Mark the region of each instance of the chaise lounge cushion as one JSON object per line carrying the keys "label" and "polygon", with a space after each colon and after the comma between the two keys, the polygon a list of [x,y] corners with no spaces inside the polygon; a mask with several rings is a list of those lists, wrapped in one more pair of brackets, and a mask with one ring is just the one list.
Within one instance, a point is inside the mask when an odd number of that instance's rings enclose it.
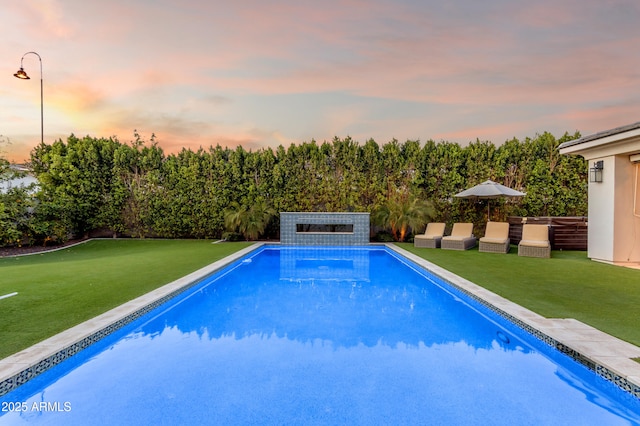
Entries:
{"label": "chaise lounge cushion", "polygon": [[510,240],[508,239],[510,238],[497,238],[482,237],[479,241],[484,243],[488,243],[503,244]]}
{"label": "chaise lounge cushion", "polygon": [[520,245],[536,247],[549,247],[550,243],[548,235],[548,225],[526,224],[523,227],[522,238],[520,242]]}
{"label": "chaise lounge cushion", "polygon": [[505,222],[488,222],[486,227],[485,236],[479,239],[481,242],[496,243],[506,243],[509,239],[509,223]]}
{"label": "chaise lounge cushion", "polygon": [[509,223],[505,222],[488,222],[485,231],[485,236],[479,239],[480,244],[479,247],[479,251],[483,252],[500,253],[507,254],[510,248],[509,227]]}
{"label": "chaise lounge cushion", "polygon": [[519,245],[534,247],[549,247],[549,241],[528,240],[521,240]]}
{"label": "chaise lounge cushion", "polygon": [[427,225],[427,227],[423,236],[428,238],[441,237],[444,235],[445,225],[445,223],[438,223],[432,222]]}
{"label": "chaise lounge cushion", "polygon": [[473,223],[455,223],[453,226],[452,232],[450,236],[443,237],[441,245],[443,249],[463,250],[468,250],[476,245],[476,239],[473,235]]}
{"label": "chaise lounge cushion", "polygon": [[428,224],[424,234],[419,234],[414,237],[414,246],[422,248],[439,248],[442,238],[444,234],[445,227],[445,223],[440,223],[432,222]]}
{"label": "chaise lounge cushion", "polygon": [[443,238],[445,240],[463,240],[472,237],[473,227],[473,223],[455,223],[453,227],[451,235]]}
{"label": "chaise lounge cushion", "polygon": [[518,246],[518,256],[543,257],[548,258],[550,257],[551,247],[549,239],[549,229],[548,225],[530,224],[523,224],[522,238]]}

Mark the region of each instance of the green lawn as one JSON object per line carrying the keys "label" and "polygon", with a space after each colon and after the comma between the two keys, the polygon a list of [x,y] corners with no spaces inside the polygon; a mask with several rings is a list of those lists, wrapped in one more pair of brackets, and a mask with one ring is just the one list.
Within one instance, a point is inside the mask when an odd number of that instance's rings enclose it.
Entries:
{"label": "green lawn", "polygon": [[214,244],[206,240],[93,240],[83,244],[60,251],[21,257],[0,259],[0,296],[15,292],[19,295],[0,300],[0,359],[36,343],[183,276],[249,245],[249,243],[224,243]]}
{"label": "green lawn", "polygon": [[402,243],[398,246],[539,314],[549,318],[574,318],[619,338],[640,346],[639,310],[640,306],[640,271],[601,263],[589,260],[584,251],[553,251],[551,259],[530,258],[517,256],[517,248],[513,246],[510,253],[506,255],[479,252],[477,248],[467,251],[458,251],[414,248],[412,243]]}

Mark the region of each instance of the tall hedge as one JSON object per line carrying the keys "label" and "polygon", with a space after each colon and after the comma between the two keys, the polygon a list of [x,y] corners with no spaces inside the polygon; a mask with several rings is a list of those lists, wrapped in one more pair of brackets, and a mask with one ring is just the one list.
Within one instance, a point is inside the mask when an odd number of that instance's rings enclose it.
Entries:
{"label": "tall hedge", "polygon": [[[489,178],[526,193],[525,197],[517,201],[492,200],[491,220],[504,220],[508,215],[549,216],[587,215],[587,166],[583,158],[559,155],[558,144],[580,136],[566,134],[558,139],[546,132],[524,140],[512,139],[498,146],[490,142],[477,140],[465,146],[449,142],[390,141],[380,145],[373,139],[360,143],[348,137],[320,143],[313,141],[252,151],[215,147],[196,151],[185,149],[175,154],[165,154],[154,138],[145,142],[138,134],[132,143],[122,143],[115,138],[70,137],[36,147],[31,154],[31,166],[40,183],[39,190],[29,202],[28,219],[11,217],[15,209],[7,208],[8,194],[0,195],[0,222],[15,235],[17,228],[24,241],[60,240],[72,235],[86,235],[97,229],[123,235],[175,238],[218,238],[225,233],[225,212],[232,205],[248,211],[257,203],[275,211],[347,211],[374,212],[391,202],[421,199],[430,202],[434,209],[433,219],[446,222],[469,221],[480,223],[486,220],[486,203],[453,198],[454,194]],[[278,224],[275,216],[265,230],[272,236],[277,236]]]}

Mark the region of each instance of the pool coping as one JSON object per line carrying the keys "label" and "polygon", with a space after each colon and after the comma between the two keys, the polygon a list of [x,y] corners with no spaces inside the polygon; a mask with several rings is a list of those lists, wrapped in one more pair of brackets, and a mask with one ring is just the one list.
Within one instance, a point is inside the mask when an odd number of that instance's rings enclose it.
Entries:
{"label": "pool coping", "polygon": [[[546,343],[584,365],[597,374],[640,399],[640,364],[630,359],[640,357],[640,348],[616,338],[574,319],[546,318],[539,315],[393,244],[372,244],[372,246],[384,246],[436,275],[449,284],[527,331]],[[274,243],[256,243],[185,276],[119,306],[8,357],[0,360],[0,397],[10,392],[57,364],[150,311],[170,299],[194,286],[202,279],[265,245],[274,245]]]}
{"label": "pool coping", "polygon": [[436,275],[454,287],[525,330],[552,347],[576,360],[600,376],[640,399],[640,364],[632,359],[640,357],[640,347],[617,338],[572,318],[546,318],[490,291],[393,244],[385,244],[386,247]]}

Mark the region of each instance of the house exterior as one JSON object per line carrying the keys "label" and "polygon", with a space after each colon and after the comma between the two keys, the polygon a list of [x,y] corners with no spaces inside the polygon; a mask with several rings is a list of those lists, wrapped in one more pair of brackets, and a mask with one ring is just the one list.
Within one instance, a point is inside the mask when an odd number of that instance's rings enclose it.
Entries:
{"label": "house exterior", "polygon": [[589,169],[588,202],[588,257],[594,260],[613,264],[631,266],[640,266],[640,122],[600,132],[561,144],[559,150],[561,154],[580,155],[588,161]]}
{"label": "house exterior", "polygon": [[6,193],[9,189],[22,186],[23,187],[27,187],[32,184],[37,183],[37,179],[32,175],[27,167],[19,165],[11,165],[10,167],[13,171],[18,172],[24,174],[21,177],[4,180],[5,179],[0,179],[0,193]]}

